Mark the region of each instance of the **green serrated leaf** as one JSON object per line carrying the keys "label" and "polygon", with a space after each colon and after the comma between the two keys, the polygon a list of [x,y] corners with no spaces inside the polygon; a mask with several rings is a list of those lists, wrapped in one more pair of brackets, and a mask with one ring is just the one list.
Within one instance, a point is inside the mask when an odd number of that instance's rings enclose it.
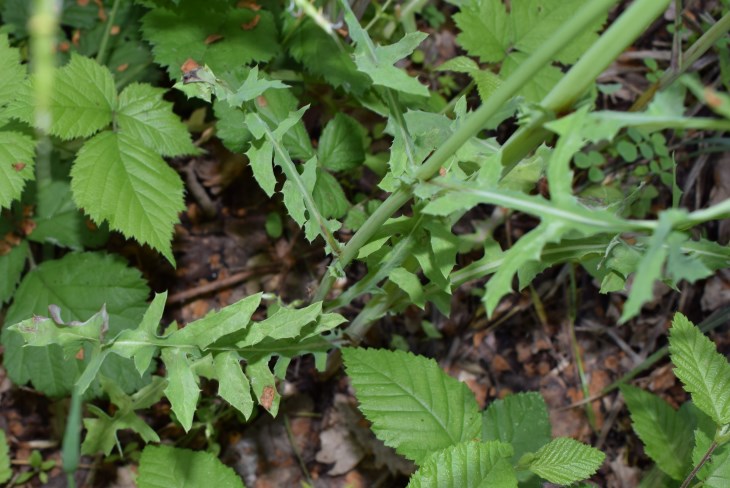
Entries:
{"label": "green serrated leaf", "polygon": [[156,152],[140,145],[138,141],[125,133],[104,132],[87,141],[79,152],[71,172],[72,189],[76,203],[96,222],[108,221],[111,228],[120,231],[144,244],[148,244],[162,253],[174,265],[171,244],[174,224],[178,221],[178,213],[184,209],[182,180]]}
{"label": "green serrated leaf", "polygon": [[216,100],[213,105],[216,120],[216,134],[230,151],[238,153],[243,153],[248,146],[252,139],[252,135],[245,123],[245,115],[243,111],[236,107],[231,107],[228,103]]}
{"label": "green serrated leaf", "polygon": [[8,481],[12,475],[11,464],[10,466],[9,448],[4,430],[0,430],[0,483],[4,483]]}
{"label": "green serrated leaf", "polygon": [[514,450],[513,462],[518,461],[525,453],[537,451],[544,445],[550,442],[552,438],[552,431],[548,415],[547,407],[543,398],[539,393],[529,392],[510,395],[492,402],[484,412],[482,418],[482,441],[499,441],[510,444]]}
{"label": "green serrated leaf", "polygon": [[621,390],[630,412],[634,430],[644,444],[647,453],[663,471],[676,480],[682,480],[690,470],[691,462],[690,457],[692,446],[687,440],[691,437],[694,427],[693,423],[674,409],[660,398],[642,390],[628,385],[622,385]]}
{"label": "green serrated leaf", "polygon": [[477,403],[471,391],[464,385],[443,372],[435,361],[401,351],[347,348],[342,350],[346,371],[354,386],[361,410],[372,424],[376,436],[403,455],[419,464],[425,461],[430,453],[477,437],[480,425]]}
{"label": "green serrated leaf", "polygon": [[[24,81],[26,74],[26,69],[21,63],[20,53],[18,49],[10,47],[7,35],[0,35],[0,65],[3,65],[4,73],[2,79],[0,79],[0,105],[4,105],[14,99],[17,95],[18,88]],[[7,22],[9,22],[5,16],[6,12],[3,12],[3,19]]]}
{"label": "green serrated leaf", "polygon": [[193,145],[186,127],[172,110],[172,104],[163,100],[164,90],[145,84],[134,83],[127,86],[119,95],[116,118],[120,130],[148,148],[157,152],[163,156],[177,156],[187,154],[196,154],[199,150]]}
{"label": "green serrated leaf", "polygon": [[[116,92],[114,78],[107,68],[100,65],[92,59],[73,53],[69,63],[56,72],[50,103],[50,111],[51,117],[50,130],[52,134],[64,139],[72,139],[78,137],[87,137],[102,129],[111,123],[113,111],[116,105]],[[32,89],[21,89],[16,98],[8,105],[8,113],[31,125],[35,125],[35,98]]]}
{"label": "green serrated leaf", "polygon": [[456,56],[446,61],[436,68],[440,71],[451,71],[463,73],[471,73],[475,71],[479,71],[480,69],[478,64],[470,58],[465,56]]}
{"label": "green serrated leaf", "polygon": [[468,441],[446,448],[435,453],[426,460],[420,468],[411,478],[407,488],[450,488],[454,487],[473,488],[485,488],[490,487],[509,488],[518,486],[514,469],[509,461],[513,453],[512,447],[506,443],[495,441],[483,443]]}
{"label": "green serrated leaf", "polygon": [[180,66],[188,59],[192,59],[201,65],[208,65],[215,72],[222,73],[252,62],[268,61],[278,53],[277,33],[273,15],[264,9],[255,11],[249,8],[238,8],[223,0],[211,0],[203,4],[193,0],[183,0],[175,10],[160,8],[151,10],[142,20],[142,30],[145,38],[154,46],[153,51],[156,62],[166,67],[172,78],[179,79],[181,75]]}
{"label": "green serrated leaf", "polygon": [[725,357],[717,352],[715,345],[696,327],[683,314],[677,313],[673,320],[669,338],[669,346],[671,361],[675,366],[674,373],[682,382],[686,390],[692,395],[692,399],[695,406],[712,418],[719,425],[724,425],[730,423],[730,365]]}
{"label": "green serrated leaf", "polygon": [[399,267],[390,271],[388,278],[400,288],[407,293],[412,303],[422,309],[425,307],[425,294],[419,278],[414,274],[401,267]]}
{"label": "green serrated leaf", "polygon": [[20,279],[28,257],[29,247],[27,241],[23,240],[18,245],[13,247],[7,254],[0,256],[0,276],[6,277],[0,281],[0,304],[7,302],[13,295]]}
{"label": "green serrated leaf", "polygon": [[185,350],[177,348],[163,348],[161,356],[166,368],[168,384],[164,391],[166,396],[170,401],[172,410],[186,432],[190,430],[200,393],[198,379],[192,370]]}
{"label": "green serrated leaf", "polygon": [[136,369],[140,375],[149,368],[153,357],[157,351],[157,347],[154,343],[157,336],[157,330],[160,324],[167,298],[167,292],[160,294],[156,294],[152,302],[147,309],[139,324],[135,329],[125,330],[121,332],[114,342],[114,352],[119,355],[128,358],[133,358]]}
{"label": "green serrated leaf", "polygon": [[243,374],[238,354],[231,352],[226,352],[215,355],[214,364],[216,374],[219,384],[218,394],[231,405],[242,413],[245,419],[249,419],[253,411],[254,403],[251,394],[251,388],[247,377]]}
{"label": "green serrated leaf", "polygon": [[34,168],[35,142],[29,137],[18,132],[0,131],[0,209],[9,207],[13,201],[19,199],[25,186],[25,182],[34,179]]}
{"label": "green serrated leaf", "polygon": [[[48,304],[61,305],[61,316],[65,322],[88,319],[105,304],[110,318],[108,336],[112,337],[123,330],[135,327],[141,318],[146,307],[145,302],[149,291],[138,270],[129,268],[119,259],[101,253],[70,253],[61,259],[42,263],[27,274],[16,292],[13,304],[8,310],[4,323],[11,325],[35,315],[47,315]],[[4,364],[11,379],[18,385],[31,381],[35,388],[50,396],[68,395],[84,365],[84,361],[75,359],[65,360],[60,346],[33,348],[23,347],[22,337],[6,328],[3,330],[2,341],[5,347]],[[139,389],[144,383],[129,360],[113,356],[106,359],[101,371],[128,392]]]}
{"label": "green serrated leaf", "polygon": [[210,452],[200,451],[195,451],[167,446],[157,446],[147,445],[141,454],[137,482],[139,488],[199,487],[209,487],[244,488],[244,484],[233,469],[225,465]]}
{"label": "green serrated leaf", "polygon": [[570,438],[556,438],[536,452],[529,466],[530,470],[539,476],[553,483],[565,485],[588,478],[596,472],[605,459],[605,453]]}
{"label": "green serrated leaf", "polygon": [[362,164],[365,158],[362,136],[362,128],[359,123],[352,118],[339,112],[333,119],[328,122],[323,131],[319,143],[318,155],[320,164],[331,171],[340,171],[352,169]]}

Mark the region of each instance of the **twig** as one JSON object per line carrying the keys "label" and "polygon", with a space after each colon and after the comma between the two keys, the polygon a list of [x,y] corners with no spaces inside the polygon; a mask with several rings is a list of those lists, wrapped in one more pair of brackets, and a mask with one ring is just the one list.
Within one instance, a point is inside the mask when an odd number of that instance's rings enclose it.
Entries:
{"label": "twig", "polygon": [[276,270],[279,267],[275,265],[267,265],[253,268],[237,273],[225,278],[170,295],[167,300],[168,305],[172,304],[183,303],[200,296],[230,287],[246,280],[258,274],[265,274]]}

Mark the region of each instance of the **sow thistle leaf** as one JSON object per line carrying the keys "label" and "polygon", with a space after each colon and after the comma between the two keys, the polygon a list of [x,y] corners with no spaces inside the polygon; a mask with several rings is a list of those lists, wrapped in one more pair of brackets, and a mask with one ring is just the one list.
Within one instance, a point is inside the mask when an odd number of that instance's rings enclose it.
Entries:
{"label": "sow thistle leaf", "polygon": [[686,390],[691,393],[693,402],[699,409],[713,419],[717,425],[724,425],[730,423],[730,365],[725,357],[717,352],[715,345],[696,327],[683,314],[677,313],[673,320],[669,338],[669,346],[671,361],[675,366],[674,373],[682,382]]}
{"label": "sow thistle leaf", "polygon": [[[51,121],[50,133],[64,139],[89,136],[111,124],[113,111],[116,103],[116,92],[114,79],[109,70],[91,59],[74,53],[69,63],[56,72],[50,102]],[[8,106],[8,113],[33,126],[35,125],[35,99],[33,91],[27,87],[19,91],[17,98]]]}
{"label": "sow thistle leaf", "polygon": [[137,481],[139,488],[199,487],[208,486],[212,487],[245,488],[242,480],[238,477],[233,469],[225,465],[210,452],[190,450],[165,446],[159,446],[147,445],[141,454]]}
{"label": "sow thistle leaf", "polygon": [[271,60],[279,51],[279,47],[273,15],[267,11],[233,7],[229,2],[222,0],[212,0],[202,4],[195,0],[184,0],[173,10],[158,8],[152,10],[142,18],[142,29],[145,39],[152,44],[155,61],[168,69],[170,76],[175,79],[179,79],[181,75],[180,66],[189,58],[193,59],[201,65],[208,65],[213,71],[222,73],[254,61],[259,62]]}
{"label": "sow thistle leaf", "polygon": [[353,169],[362,164],[365,158],[362,135],[363,130],[359,123],[352,118],[339,112],[333,119],[328,122],[323,131],[319,141],[318,155],[320,164],[331,171],[341,171]]}
{"label": "sow thistle leaf", "polygon": [[247,378],[242,371],[239,356],[233,352],[226,352],[216,355],[214,362],[215,371],[219,384],[218,394],[232,406],[242,413],[245,419],[250,418],[253,411],[254,403],[251,394],[251,387]]}
{"label": "sow thistle leaf", "polygon": [[324,218],[340,218],[346,214],[350,207],[350,204],[345,195],[341,185],[334,176],[325,170],[317,167],[316,174],[316,182],[312,194],[316,206],[320,211]]}
{"label": "sow thistle leaf", "polygon": [[0,209],[9,207],[13,201],[19,199],[25,186],[25,182],[34,179],[34,168],[35,142],[29,136],[16,132],[4,132],[0,133]]}
{"label": "sow thistle leaf", "polygon": [[187,129],[172,110],[172,104],[161,99],[166,90],[143,84],[135,83],[129,85],[120,93],[116,117],[118,125],[122,132],[163,156],[176,156],[186,154],[194,154],[199,151],[192,143]]}
{"label": "sow thistle leaf", "polygon": [[167,377],[168,384],[164,391],[166,396],[170,401],[172,410],[186,432],[190,430],[200,393],[200,389],[198,385],[198,379],[192,370],[190,361],[185,350],[176,348],[163,348],[162,353],[162,359],[167,371]]}
{"label": "sow thistle leaf", "polygon": [[676,480],[682,480],[690,472],[692,444],[686,441],[693,436],[694,423],[686,408],[678,413],[668,404],[657,396],[628,385],[622,385],[621,390],[630,412],[634,430],[643,442],[647,453],[657,464],[661,470]]}
{"label": "sow thistle leaf", "polygon": [[592,476],[603,463],[605,456],[603,452],[570,438],[557,438],[536,452],[530,462],[529,469],[539,476],[553,483],[567,485]]}
{"label": "sow thistle leaf", "polygon": [[442,371],[435,361],[401,351],[345,348],[342,352],[347,373],[353,383],[361,410],[372,424],[376,436],[403,455],[419,464],[423,464],[432,452],[466,441],[470,441],[478,436],[480,421],[476,400],[468,388]]}
{"label": "sow thistle leaf", "polygon": [[[62,304],[61,314],[64,321],[85,320],[100,310],[105,303],[109,316],[109,326],[108,337],[113,337],[123,330],[136,326],[143,314],[146,306],[145,301],[149,292],[139,272],[126,266],[123,262],[108,255],[97,253],[71,253],[58,260],[44,262],[29,272],[19,286],[5,320],[5,324],[14,324],[34,315],[47,315],[49,304]],[[41,347],[23,347],[23,337],[15,331],[5,328],[1,339],[5,347],[4,364],[11,379],[18,385],[31,381],[35,388],[50,396],[60,396],[69,394],[87,360],[65,359],[61,348],[56,345]],[[139,389],[144,383],[130,361],[111,355],[100,369],[107,376],[127,391]]]}
{"label": "sow thistle leaf", "polygon": [[506,443],[495,441],[482,443],[469,441],[460,443],[437,452],[428,458],[410,480],[408,488],[492,487],[509,488],[518,486],[514,469],[509,461],[513,453],[512,446]]}
{"label": "sow thistle leaf", "polygon": [[108,221],[111,228],[120,231],[127,236],[148,244],[162,253],[170,262],[174,263],[170,242],[178,212],[184,210],[183,195],[183,184],[180,178],[155,151],[140,145],[138,141],[125,133],[104,132],[89,140],[78,153],[71,172],[72,188],[77,205],[84,208],[87,214],[98,223]]}

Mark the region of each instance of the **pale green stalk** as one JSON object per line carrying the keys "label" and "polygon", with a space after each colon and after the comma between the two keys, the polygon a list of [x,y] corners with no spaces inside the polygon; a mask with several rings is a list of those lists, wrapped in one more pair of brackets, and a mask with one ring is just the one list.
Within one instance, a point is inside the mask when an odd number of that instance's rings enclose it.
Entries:
{"label": "pale green stalk", "polygon": [[103,36],[101,40],[99,49],[97,53],[96,59],[97,63],[102,64],[105,62],[105,58],[109,39],[119,6],[119,0],[114,0],[113,6],[109,15]]}
{"label": "pale green stalk", "polygon": [[[461,127],[441,146],[432,154],[416,172],[416,180],[427,180],[436,175],[444,163],[464,144],[484,127],[489,119],[531,79],[543,68],[550,63],[554,56],[605,13],[618,0],[596,0],[588,3],[532,55],[503,83],[496,90],[483,105],[469,116]],[[343,268],[353,260],[361,247],[366,244],[382,225],[389,218],[411,198],[412,186],[403,186],[393,193],[369,218],[343,249],[339,257],[333,264],[333,268]],[[323,300],[327,295],[335,279],[333,273],[327,273],[320,284],[313,301]],[[636,3],[646,3],[647,0],[640,0]]]}

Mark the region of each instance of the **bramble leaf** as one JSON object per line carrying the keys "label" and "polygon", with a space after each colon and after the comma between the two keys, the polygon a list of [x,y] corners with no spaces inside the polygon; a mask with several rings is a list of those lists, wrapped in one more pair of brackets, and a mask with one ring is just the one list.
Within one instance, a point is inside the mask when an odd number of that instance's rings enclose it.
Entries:
{"label": "bramble leaf", "polygon": [[12,297],[19,282],[28,256],[29,248],[27,240],[22,240],[18,245],[13,247],[7,254],[0,256],[0,276],[5,277],[0,282],[0,304],[4,303]]}
{"label": "bramble leaf", "polygon": [[[77,54],[72,54],[70,62],[56,71],[50,103],[50,112],[51,116],[50,133],[64,139],[72,139],[78,137],[87,137],[104,128],[112,122],[113,111],[116,105],[116,94],[115,83],[110,71],[93,60]],[[22,120],[32,126],[36,125],[34,110],[35,102],[33,91],[30,87],[26,86],[19,91],[16,99],[10,103],[8,110],[9,114]]]}
{"label": "bramble leaf", "polygon": [[478,436],[480,421],[476,400],[467,386],[450,377],[432,360],[401,351],[347,348],[342,350],[346,371],[354,386],[361,410],[372,425],[376,436],[403,455],[419,464],[424,463],[432,452],[466,441],[470,441]]}
{"label": "bramble leaf", "polygon": [[[4,323],[11,325],[34,315],[46,315],[49,304],[61,305],[61,314],[65,322],[86,319],[99,311],[104,303],[109,316],[109,330],[106,334],[111,337],[123,330],[136,326],[144,312],[149,291],[138,270],[127,267],[125,263],[109,255],[97,253],[71,253],[58,260],[43,262],[25,276],[16,292],[14,301],[7,313]],[[23,347],[23,339],[19,334],[5,328],[2,335],[2,341],[5,346],[4,365],[11,379],[18,385],[31,381],[35,388],[50,396],[68,395],[86,361],[77,359],[65,360],[60,346],[55,345],[39,348]],[[144,383],[130,361],[111,355],[106,360],[100,371],[127,391],[139,389]]]}
{"label": "bramble leaf", "polygon": [[193,59],[201,65],[208,65],[216,73],[223,73],[254,61],[259,62],[270,60],[279,50],[276,28],[273,15],[269,11],[234,7],[229,2],[222,0],[210,0],[203,4],[194,0],[184,0],[173,11],[157,7],[142,18],[142,29],[144,36],[153,46],[153,53],[156,62],[166,67],[172,78],[179,79],[181,75],[180,66],[188,59]]}
{"label": "bramble leaf", "polygon": [[604,453],[587,445],[570,438],[556,438],[536,452],[529,465],[529,469],[539,476],[553,483],[565,485],[590,477],[598,470],[605,458]]}
{"label": "bramble leaf", "polygon": [[35,142],[29,136],[16,132],[0,131],[0,209],[9,207],[13,201],[19,199],[27,181],[35,178],[34,172]]}
{"label": "bramble leaf", "polygon": [[96,222],[108,221],[111,228],[137,240],[141,243],[150,245],[162,253],[170,262],[174,263],[171,247],[171,240],[178,213],[184,209],[183,198],[183,183],[177,173],[153,150],[140,145],[138,141],[124,133],[104,132],[87,141],[79,152],[71,172],[72,188],[76,203]]}
{"label": "bramble leaf", "polygon": [[195,451],[162,445],[158,446],[148,445],[142,452],[139,464],[139,473],[137,481],[139,488],[163,488],[188,486],[193,487],[200,487],[204,486],[234,488],[245,488],[243,483],[234,470],[225,465],[210,452],[202,451]]}
{"label": "bramble leaf", "polygon": [[518,486],[515,471],[510,462],[513,452],[512,447],[507,443],[495,441],[481,443],[472,441],[466,441],[446,448],[435,453],[429,457],[412,477],[407,488],[491,487],[509,488]]}
{"label": "bramble leaf", "polygon": [[184,125],[172,110],[172,104],[161,99],[166,90],[153,87],[146,84],[133,83],[127,86],[119,95],[116,117],[119,129],[133,139],[164,156],[176,156],[186,154],[194,154],[199,151],[191,142],[189,133]]}
{"label": "bramble leaf", "polygon": [[681,313],[676,313],[673,321],[669,338],[669,346],[671,361],[675,366],[674,373],[682,382],[686,390],[692,395],[692,399],[695,406],[710,417],[719,425],[724,425],[730,423],[730,365],[725,357],[717,352],[716,347],[712,341],[708,338]]}
{"label": "bramble leaf", "polygon": [[657,396],[628,385],[622,385],[621,390],[630,412],[633,423],[633,428],[644,444],[646,452],[657,464],[661,470],[676,480],[682,480],[690,470],[692,445],[686,440],[693,436],[694,425],[686,411],[680,412],[675,411],[670,405]]}

